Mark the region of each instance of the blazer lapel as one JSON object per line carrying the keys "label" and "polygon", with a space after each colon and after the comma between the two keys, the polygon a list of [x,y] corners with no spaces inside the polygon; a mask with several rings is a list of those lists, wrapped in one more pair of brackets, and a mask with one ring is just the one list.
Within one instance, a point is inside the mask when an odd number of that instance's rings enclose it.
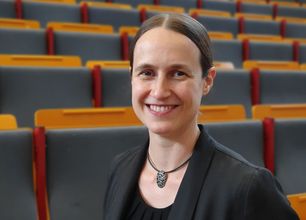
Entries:
{"label": "blazer lapel", "polygon": [[132,193],[134,193],[135,189],[135,187],[137,187],[139,177],[146,157],[147,153],[148,142],[142,146],[141,147],[140,151],[136,154],[134,158],[130,160],[125,168],[124,167],[125,171],[123,174],[117,182],[115,201],[113,203],[112,209],[111,213],[114,215],[109,218],[112,220],[119,220],[123,218],[125,213],[123,212],[126,210],[126,206],[130,204],[131,201],[129,201],[131,197]]}
{"label": "blazer lapel", "polygon": [[198,139],[192,156],[178,192],[174,203],[168,217],[169,220],[187,220],[192,219],[194,214],[198,199],[200,194],[210,166],[214,153],[214,149],[213,142],[204,130],[203,126],[199,125],[201,133]]}

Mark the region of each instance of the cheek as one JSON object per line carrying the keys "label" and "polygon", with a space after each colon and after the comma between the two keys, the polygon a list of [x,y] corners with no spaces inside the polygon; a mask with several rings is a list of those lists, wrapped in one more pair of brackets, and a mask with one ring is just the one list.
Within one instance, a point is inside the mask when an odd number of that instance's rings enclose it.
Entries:
{"label": "cheek", "polygon": [[190,102],[194,102],[198,103],[198,99],[199,101],[202,97],[202,89],[201,85],[200,85],[196,83],[189,83],[183,86],[179,86],[177,89],[176,87],[176,94],[180,97]]}
{"label": "cheek", "polygon": [[139,99],[143,98],[147,92],[147,88],[149,87],[145,86],[145,84],[140,82],[136,80],[132,81],[132,98],[133,102],[137,101]]}

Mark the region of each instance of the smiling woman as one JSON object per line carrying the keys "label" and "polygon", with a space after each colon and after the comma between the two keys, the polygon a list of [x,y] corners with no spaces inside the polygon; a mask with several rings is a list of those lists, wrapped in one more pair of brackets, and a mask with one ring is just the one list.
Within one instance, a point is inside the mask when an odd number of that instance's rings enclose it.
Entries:
{"label": "smiling woman", "polygon": [[199,23],[187,15],[163,14],[152,17],[143,24],[135,37],[130,56],[132,92],[132,102],[135,113],[148,129],[149,135],[148,142],[116,157],[113,162],[105,200],[104,215],[105,220],[129,219],[134,220],[146,219],[181,220],[197,219],[222,220],[265,220],[272,219],[285,220],[298,219],[281,190],[279,185],[270,172],[265,169],[251,164],[241,156],[213,140],[197,122],[198,111],[202,96],[208,94],[212,86],[216,73],[215,69],[212,65],[212,57],[209,38],[206,29]]}

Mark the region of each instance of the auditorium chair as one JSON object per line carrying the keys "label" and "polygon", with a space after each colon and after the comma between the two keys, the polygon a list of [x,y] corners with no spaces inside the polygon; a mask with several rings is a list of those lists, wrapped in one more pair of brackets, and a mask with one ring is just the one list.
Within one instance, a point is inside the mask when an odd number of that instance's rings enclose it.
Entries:
{"label": "auditorium chair", "polygon": [[[38,190],[42,195],[40,202],[47,201],[50,215],[50,220],[63,219],[85,220],[83,219],[98,220],[102,219],[103,213],[102,214],[105,191],[111,162],[115,155],[144,143],[146,143],[147,137],[147,130],[143,127],[116,127],[112,128],[107,127],[103,128],[84,128],[80,129],[76,128],[64,129],[48,129],[44,132],[44,128],[36,128],[35,133],[35,139],[43,139],[35,143],[40,153],[37,157],[43,160],[45,165],[38,167],[38,173],[43,174],[38,177],[38,181],[45,182],[47,185],[39,185]],[[47,204],[45,203],[45,209]]]}
{"label": "auditorium chair", "polygon": [[240,68],[242,67],[243,57],[243,49],[242,42],[239,40],[212,40],[212,47],[213,57],[214,61],[221,61],[232,62],[235,68]]}
{"label": "auditorium chair", "polygon": [[14,115],[10,114],[0,114],[0,130],[3,129],[16,129],[17,127],[16,117]]}
{"label": "auditorium chair", "polygon": [[10,0],[1,0],[0,3],[0,18],[16,18],[15,2]]}
{"label": "auditorium chair", "polygon": [[304,18],[305,20],[306,16],[306,8],[304,7],[293,7],[283,6],[279,5],[277,8],[277,16],[280,17],[289,17]]}
{"label": "auditorium chair", "polygon": [[279,21],[267,20],[259,20],[247,19],[243,19],[242,23],[241,24],[241,33],[252,34],[257,34],[272,35],[276,35],[280,36],[280,30],[281,24]]}
{"label": "auditorium chair", "polygon": [[237,2],[238,6],[238,12],[244,13],[259,14],[272,16],[273,14],[273,6],[272,4],[268,4],[264,3],[260,4],[255,2],[248,2],[240,1],[242,2]]}
{"label": "auditorium chair", "polygon": [[0,69],[0,79],[1,83],[0,94],[0,113],[7,113],[14,114],[20,127],[33,127],[34,112],[38,109],[45,108],[54,108],[65,107],[69,108],[78,107],[92,107],[92,88],[92,79],[90,70],[88,68],[80,67],[71,68],[65,67],[26,67],[22,66],[14,67],[8,67],[2,66]]}
{"label": "auditorium chair", "polygon": [[122,51],[121,38],[119,34],[103,33],[88,32],[84,30],[80,31],[70,30],[69,31],[67,27],[66,31],[60,30],[49,29],[48,36],[49,36],[48,40],[49,44],[52,49],[51,55],[76,55],[80,57],[84,63],[88,60],[122,60]]}
{"label": "auditorium chair", "polygon": [[306,23],[297,23],[285,22],[284,35],[283,37],[288,38],[306,38]]}
{"label": "auditorium chair", "polygon": [[196,13],[192,13],[192,16],[202,24],[204,25],[209,32],[213,31],[214,32],[227,32],[231,33],[235,38],[239,32],[238,20],[236,18],[219,16],[213,16],[197,15]]}
{"label": "auditorium chair", "polygon": [[202,1],[202,8],[207,9],[217,10],[226,11],[232,14],[233,16],[236,12],[236,3],[232,1],[220,1],[208,0],[204,0],[206,1]]}
{"label": "auditorium chair", "polygon": [[33,180],[32,163],[32,144],[33,142],[31,129],[10,129],[8,130],[0,130],[0,177],[1,181],[0,186],[0,219],[7,220],[38,220],[38,216],[36,202]]}
{"label": "auditorium chair", "polygon": [[46,34],[45,30],[41,29],[23,28],[0,28],[0,54],[31,54],[42,55],[47,54]]}
{"label": "auditorium chair", "polygon": [[93,2],[89,3],[84,2],[83,6],[84,8],[84,4],[87,4],[88,21],[86,22],[90,23],[99,24],[104,24],[112,25],[116,31],[118,31],[120,26],[140,26],[141,24],[140,14],[139,11],[133,8],[129,5],[117,5],[113,3],[112,4],[108,4],[94,3]]}
{"label": "auditorium chair", "polygon": [[260,101],[261,102],[257,104],[287,104],[306,103],[306,71],[292,71],[286,70],[288,71],[265,70],[261,70],[260,73],[259,83]]}
{"label": "auditorium chair", "polygon": [[220,143],[228,147],[232,150],[242,155],[246,159],[252,163],[261,167],[265,167],[264,158],[264,135],[262,122],[258,120],[254,120],[250,121],[229,122],[211,123],[207,123],[204,125],[211,136]]}
{"label": "auditorium chair", "polygon": [[305,135],[306,129],[306,118],[302,119],[275,119],[274,122],[275,149],[275,174],[281,183],[286,194],[306,193],[306,182],[305,175],[306,163],[305,159],[306,153],[306,139]]}
{"label": "auditorium chair", "polygon": [[197,8],[198,4],[197,6],[198,0],[186,0],[188,1],[184,0],[159,0],[159,5],[172,6],[177,6],[182,7],[187,11],[191,8]]}
{"label": "auditorium chair", "polygon": [[175,6],[154,5],[151,5],[141,4],[137,6],[137,9],[140,11],[141,15],[141,20],[142,22],[155,15],[163,13],[178,13],[180,14],[185,12],[184,8],[183,7]]}
{"label": "auditorium chair", "polygon": [[80,6],[76,4],[51,3],[45,2],[23,1],[22,3],[23,11],[22,9],[22,14],[24,19],[38,20],[40,23],[42,27],[46,27],[47,23],[52,21],[53,22],[59,21],[62,22],[73,22],[80,23],[81,21],[81,13]]}
{"label": "auditorium chair", "polygon": [[275,104],[271,105],[253,105],[252,108],[252,118],[262,120],[267,117],[278,118],[306,118],[306,101],[305,104],[283,104],[279,105]]}
{"label": "auditorium chair", "polygon": [[129,4],[136,8],[139,4],[154,4],[154,0],[112,0],[112,2],[116,3],[120,3]]}
{"label": "auditorium chair", "polygon": [[299,61],[302,65],[304,63],[305,65],[306,61],[306,41],[304,44],[300,44],[299,47]]}
{"label": "auditorium chair", "polygon": [[[249,118],[251,115],[251,108],[252,104],[251,95],[251,80],[249,72],[245,70],[240,69],[236,69],[232,70],[218,70],[213,86],[211,90],[208,95],[204,96],[202,99],[202,105],[224,105],[239,104],[243,105],[246,111],[246,114]],[[233,86],[238,85],[240,86]]]}
{"label": "auditorium chair", "polygon": [[245,56],[245,60],[256,60],[275,61],[294,61],[294,51],[292,43],[284,42],[260,41],[254,41],[250,40],[245,43],[245,51],[244,49]]}

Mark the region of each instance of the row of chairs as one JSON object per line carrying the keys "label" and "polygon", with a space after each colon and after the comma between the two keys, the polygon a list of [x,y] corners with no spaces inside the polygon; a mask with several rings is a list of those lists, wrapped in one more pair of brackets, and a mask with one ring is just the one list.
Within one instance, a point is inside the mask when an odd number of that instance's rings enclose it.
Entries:
{"label": "row of chairs", "polygon": [[[83,2],[80,4],[61,4],[49,3],[45,1],[39,2],[21,2],[19,1],[15,2],[8,0],[2,0],[0,3],[0,17],[34,20],[38,20],[44,28],[49,21],[76,22],[107,24],[113,25],[117,30],[119,26],[139,26],[146,19],[157,13],[166,12],[172,12],[183,13],[184,9],[180,7],[170,6],[148,5],[139,5],[137,9],[127,4],[123,4],[96,2]],[[277,20],[286,20],[305,24],[306,17],[302,18],[293,18],[280,15],[275,17],[271,14],[266,14],[262,7],[266,7],[263,5],[245,5],[242,3],[236,6],[233,5],[234,9],[239,8],[246,8],[246,10],[241,10],[233,15],[236,17],[241,17],[271,21],[274,17]],[[188,13],[192,14],[196,13],[205,16],[232,17],[231,11],[222,11],[231,9],[228,5],[234,2],[214,1],[208,1],[205,5],[215,5],[224,4],[226,5],[220,8],[216,7],[211,7],[196,9],[190,9]],[[301,10],[300,14],[306,15],[306,8],[301,7],[296,10]],[[300,13],[294,11],[293,15],[296,15]],[[119,19],[112,19],[114,15]],[[174,4],[181,2],[175,0]],[[188,4],[188,1],[180,1],[185,2]],[[292,6],[288,9],[292,10]]]}
{"label": "row of chairs", "polygon": [[[306,42],[305,36],[306,28],[306,23],[296,23],[288,22],[284,19],[280,21],[253,19],[242,16],[235,18],[225,16],[209,15],[208,11],[194,10],[189,14],[201,23],[205,25],[209,32],[215,32],[228,33],[226,37],[230,39],[234,38],[243,39],[247,37],[251,34],[255,35],[259,35],[258,38],[262,35],[263,40],[269,37],[279,41],[284,39],[301,41],[302,42]],[[122,19],[110,19],[109,17],[110,13],[106,13],[103,11],[96,14],[101,17],[93,20],[91,16],[87,17],[86,21],[83,21],[83,24],[86,23],[102,25],[111,25],[114,30],[120,30],[120,26],[129,26],[137,28],[140,24],[140,21],[130,22],[123,17]],[[21,19],[0,19],[1,27],[21,27]],[[39,20],[24,20],[25,24],[24,25],[25,27],[40,27],[42,22],[47,24],[41,26],[48,26],[48,22],[52,22],[56,21],[51,18],[43,21]],[[70,20],[72,22],[82,24],[82,22]],[[43,19],[47,19],[45,15]],[[35,26],[32,23],[36,22]],[[63,21],[69,21],[64,19],[63,19]],[[97,9],[98,10],[105,10],[103,9]],[[117,18],[120,18],[119,14]]]}
{"label": "row of chairs", "polygon": [[[233,16],[237,13],[255,14],[264,15],[261,17],[270,18],[287,18],[296,21],[302,21],[306,18],[305,14],[306,8],[301,6],[294,7],[281,5],[280,3],[266,4],[258,4],[246,2],[215,1],[211,0],[202,1],[166,0],[159,0],[159,3],[155,4],[151,1],[119,1],[121,2],[116,1],[112,4],[103,2],[93,3],[100,6],[106,6],[127,11],[128,10],[136,10],[131,6],[138,7],[141,11],[144,7],[140,7],[143,3],[151,5],[151,7],[144,10],[155,11],[162,7],[167,8],[172,11],[181,12],[187,11],[191,8],[197,8],[209,10],[214,10],[228,13]],[[38,2],[16,1],[16,6],[13,1],[2,0],[0,4],[3,9],[0,10],[0,17],[18,18],[46,20],[42,18],[42,12],[48,12],[44,15],[47,17],[56,17],[51,13],[64,13],[67,15],[60,15],[59,19],[73,19],[74,22],[80,22],[81,17],[80,12],[81,12],[80,7],[76,4],[67,4],[69,1],[64,1],[66,4],[58,4],[55,9],[54,4],[44,4],[45,1]],[[46,10],[46,5],[49,5],[51,11]],[[59,1],[52,1],[56,3]]]}
{"label": "row of chairs", "polygon": [[[110,107],[131,106],[131,94],[130,73],[128,68],[103,68],[96,66],[92,69],[85,67],[37,67],[32,66],[28,67],[24,66],[0,66],[0,78],[1,84],[0,91],[0,113],[10,113],[16,115],[20,126],[33,126],[33,116],[35,111],[39,109],[54,108],[77,108],[100,107]],[[203,97],[202,104],[207,105],[222,105],[241,104],[245,107],[247,116],[251,118],[251,106],[259,104],[281,104],[306,103],[306,75],[305,71],[273,71],[253,69],[252,71],[235,69],[233,70],[219,70],[215,82],[215,84],[208,96]]]}
{"label": "row of chairs", "polygon": [[[13,129],[0,131],[1,158],[0,163],[0,178],[7,180],[2,182],[0,189],[1,194],[0,201],[0,219],[32,219],[47,220],[49,215],[51,219],[89,219],[93,220],[102,218],[103,199],[110,162],[114,155],[145,142],[147,138],[147,130],[143,127],[112,127],[68,128],[46,129],[42,127],[32,129]],[[306,119],[294,120],[266,119],[262,121],[256,120],[248,121],[213,123],[205,124],[207,131],[218,141],[230,147],[255,164],[266,167],[272,171],[280,181],[294,208],[299,212],[301,219],[305,218],[305,205],[302,199],[306,191],[304,173],[306,166],[304,157],[306,153],[305,143]]]}
{"label": "row of chairs", "polygon": [[[65,23],[59,27],[54,25],[47,29],[24,29],[0,28],[0,54],[16,54],[55,55],[73,55],[80,56],[83,62],[90,60],[127,60],[128,56],[129,44],[133,37],[124,32],[122,34],[116,33],[112,33],[112,28],[108,26],[105,31],[105,26],[101,26]],[[224,61],[231,62],[235,68],[239,68],[243,67],[243,62],[249,60],[280,61],[293,62],[297,62],[296,65],[306,63],[306,44],[295,42],[280,42],[267,41],[226,39],[212,39],[213,56],[215,61]],[[96,30],[101,27],[102,31],[97,34]]]}
{"label": "row of chairs", "polygon": [[[41,109],[36,111],[34,117],[34,126],[37,127],[55,128],[64,127],[82,127],[107,126],[138,126],[142,124],[133,111],[132,107],[106,107],[102,108],[80,108],[62,109],[58,108],[54,109]],[[234,121],[243,120],[247,120],[245,109],[242,105],[209,105],[205,106],[201,106],[199,110],[198,123]],[[306,118],[306,104],[285,104],[281,105],[256,105],[252,106],[252,119],[257,120],[262,120],[267,117],[280,118]],[[0,114],[0,129],[13,129],[18,128],[16,117],[11,114]]]}

